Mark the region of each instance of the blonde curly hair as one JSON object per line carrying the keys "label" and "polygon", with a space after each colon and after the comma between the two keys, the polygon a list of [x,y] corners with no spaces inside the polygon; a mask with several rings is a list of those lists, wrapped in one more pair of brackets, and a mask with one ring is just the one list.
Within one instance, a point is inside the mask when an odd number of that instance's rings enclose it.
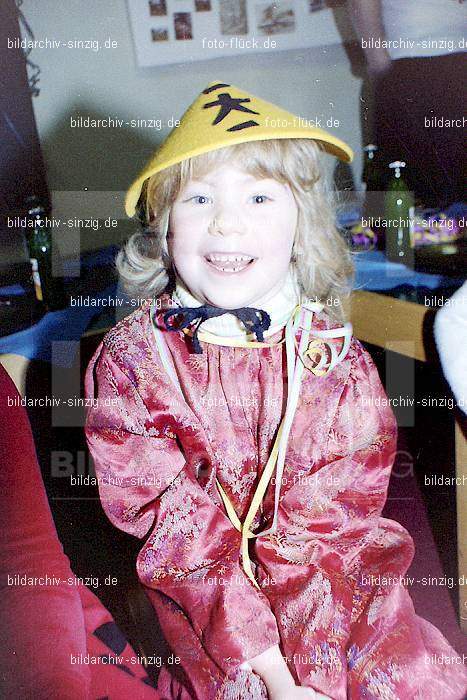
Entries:
{"label": "blonde curly hair", "polygon": [[257,178],[273,178],[290,186],[298,208],[298,220],[291,261],[297,281],[304,296],[324,303],[330,316],[340,322],[346,321],[343,302],[352,289],[353,267],[350,252],[336,225],[333,196],[324,181],[318,145],[312,139],[290,139],[286,138],[246,142],[214,150],[171,166],[150,177],[144,184],[139,203],[146,226],[142,231],[133,234],[117,256],[116,263],[124,289],[130,297],[154,298],[174,284],[173,269],[167,246],[170,210],[178,194],[187,181],[193,177],[202,177],[214,168],[226,163],[239,165],[247,172]]}

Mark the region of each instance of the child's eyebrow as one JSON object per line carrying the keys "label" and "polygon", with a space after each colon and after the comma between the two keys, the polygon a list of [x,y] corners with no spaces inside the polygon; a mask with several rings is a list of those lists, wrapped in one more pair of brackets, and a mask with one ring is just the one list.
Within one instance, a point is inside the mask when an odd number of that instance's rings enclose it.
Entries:
{"label": "child's eyebrow", "polygon": [[205,184],[210,185],[212,184],[210,180],[201,177],[197,178],[198,177],[192,177],[186,184],[186,186],[201,184]]}
{"label": "child's eyebrow", "polygon": [[[281,183],[271,177],[262,177],[258,178],[252,175],[247,175],[244,179],[245,184],[252,184],[259,181],[263,182],[267,182],[273,184],[281,185]],[[205,184],[211,186],[216,185],[216,179],[212,180],[207,177],[193,177],[187,184],[188,187],[191,184]]]}

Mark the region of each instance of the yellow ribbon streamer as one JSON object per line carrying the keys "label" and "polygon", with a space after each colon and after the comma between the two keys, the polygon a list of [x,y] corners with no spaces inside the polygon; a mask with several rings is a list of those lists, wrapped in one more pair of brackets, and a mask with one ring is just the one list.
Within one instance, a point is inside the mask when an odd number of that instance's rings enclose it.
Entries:
{"label": "yellow ribbon streamer", "polygon": [[[218,480],[216,482],[228,516],[232,524],[242,535],[241,547],[243,568],[246,574],[256,588],[261,589],[253,574],[248,547],[248,540],[261,534],[252,533],[250,528],[263,499],[273,474],[278,459],[279,445],[282,433],[285,415],[279,427],[270,456],[261,476],[243,524],[239,519],[232,503]],[[286,338],[276,343],[271,343],[255,341],[244,341],[229,337],[219,337],[208,332],[204,331],[198,333],[198,338],[203,341],[219,345],[239,347],[274,347],[285,342]],[[323,340],[312,340],[304,354],[312,359],[318,354],[321,358],[324,353],[322,348]],[[318,376],[326,374],[326,370],[310,367],[308,363],[304,363],[306,367]],[[299,303],[291,314],[292,323],[302,308]],[[188,329],[182,329],[188,335],[192,335]],[[298,351],[296,340],[294,340],[295,346]]]}
{"label": "yellow ribbon streamer", "polygon": [[[216,482],[229,519],[233,525],[241,534],[242,565],[246,574],[256,588],[261,589],[253,574],[248,548],[248,540],[255,537],[261,536],[262,533],[253,533],[250,529],[268,487],[278,460],[279,446],[285,420],[284,415],[279,427],[270,456],[261,476],[244,521],[242,524],[229,498],[218,480]],[[321,365],[326,355],[322,345],[329,345],[326,341],[316,338],[310,341],[301,358],[295,337],[294,337],[296,353],[304,366],[314,374],[320,376],[328,372],[329,368],[323,369]],[[286,341],[286,336],[279,342],[271,343],[256,341],[241,340],[230,337],[220,337],[205,331],[198,333],[198,338],[203,341],[223,346],[243,347],[247,348],[274,347],[280,345]],[[294,324],[302,306],[298,304],[292,313],[290,321]],[[308,306],[309,310],[318,311],[322,309],[322,304],[314,303]],[[315,361],[317,355],[319,361],[313,366],[303,360],[308,357],[311,362]],[[188,335],[192,335],[189,329],[183,328],[183,332]],[[288,392],[292,389],[289,383]],[[249,335],[254,338],[254,333]]]}
{"label": "yellow ribbon streamer", "polygon": [[250,531],[250,527],[256,515],[265,494],[271,478],[277,461],[280,437],[282,432],[283,420],[278,430],[272,451],[260,479],[243,524],[240,521],[230,500],[218,480],[216,479],[217,484],[229,518],[236,529],[240,531],[242,535],[242,545],[241,543],[243,569],[256,588],[260,588],[253,574],[248,548],[248,539],[258,536]]}
{"label": "yellow ribbon streamer", "polygon": [[[271,343],[256,341],[240,340],[230,337],[220,337],[205,331],[201,332],[198,332],[198,339],[202,341],[217,345],[237,347],[274,347],[280,345],[285,342],[285,338],[275,343]],[[188,329],[183,327],[182,331],[187,335],[191,336],[194,334]]]}

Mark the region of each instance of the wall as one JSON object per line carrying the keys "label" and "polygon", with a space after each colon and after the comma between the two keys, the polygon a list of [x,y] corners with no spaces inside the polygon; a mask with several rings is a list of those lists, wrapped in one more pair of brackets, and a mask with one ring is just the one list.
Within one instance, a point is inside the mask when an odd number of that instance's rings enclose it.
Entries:
{"label": "wall", "polygon": [[[50,188],[55,191],[111,190],[119,216],[123,217],[121,205],[123,191],[168,130],[120,128],[100,129],[71,128],[69,119],[79,116],[96,118],[111,117],[125,120],[160,118],[163,124],[172,116],[178,118],[189,104],[210,81],[218,79],[238,85],[305,118],[332,116],[340,122],[334,133],[350,144],[357,154],[353,166],[354,178],[359,181],[361,166],[360,89],[362,80],[352,72],[350,60],[343,45],[263,54],[239,54],[234,58],[218,58],[185,65],[177,65],[139,69],[136,64],[125,0],[102,0],[97,3],[84,3],[80,0],[69,0],[65,3],[57,0],[25,0],[21,8],[37,39],[98,39],[101,45],[109,37],[119,45],[116,49],[95,51],[88,49],[35,49],[30,58],[41,67],[40,95],[34,99],[34,108],[47,167]],[[120,240],[130,233],[135,224],[122,221],[116,229],[96,232],[81,230],[81,249],[92,249],[103,243]],[[55,216],[63,215],[63,196],[55,196]],[[71,239],[61,241],[61,247],[66,251],[74,246]],[[335,166],[334,158],[325,158],[328,169]]]}

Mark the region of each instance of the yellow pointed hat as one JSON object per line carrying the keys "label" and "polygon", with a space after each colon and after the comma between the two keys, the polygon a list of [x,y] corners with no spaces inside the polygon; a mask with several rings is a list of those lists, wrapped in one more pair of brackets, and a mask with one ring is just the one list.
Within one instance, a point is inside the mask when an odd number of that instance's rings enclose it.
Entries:
{"label": "yellow pointed hat", "polygon": [[352,162],[353,152],[347,144],[323,129],[309,125],[306,120],[299,117],[232,85],[215,80],[206,88],[185,112],[178,126],[173,129],[140,174],[128,189],[125,200],[125,209],[128,216],[133,216],[145,180],[161,170],[189,158],[210,151],[240,143],[251,141],[284,138],[309,138],[318,142],[325,151],[346,162]]}

